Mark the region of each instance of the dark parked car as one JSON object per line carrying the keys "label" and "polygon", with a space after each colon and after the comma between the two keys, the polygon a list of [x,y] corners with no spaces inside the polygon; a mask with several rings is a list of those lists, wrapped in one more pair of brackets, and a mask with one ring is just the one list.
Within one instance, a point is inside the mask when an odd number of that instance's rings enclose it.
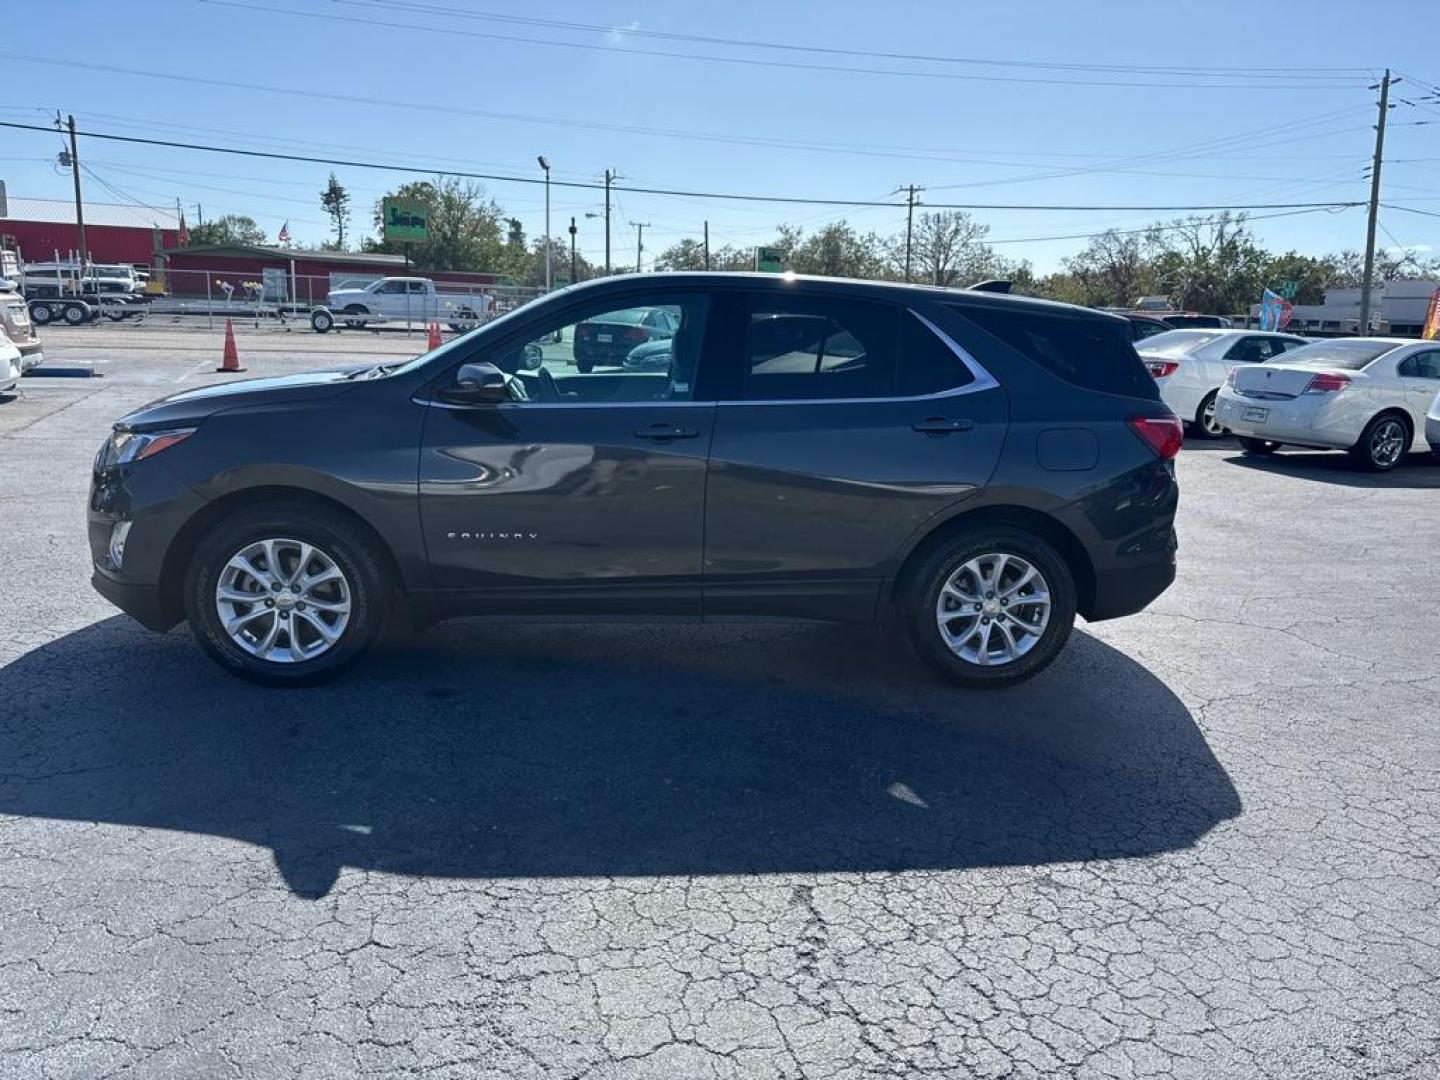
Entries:
{"label": "dark parked car", "polygon": [[628,354],[639,345],[671,337],[678,326],[678,314],[670,307],[638,307],[603,313],[576,325],[574,329],[573,352],[575,365],[581,373],[588,373],[597,367],[623,367]]}
{"label": "dark parked car", "polygon": [[1138,341],[1167,332],[1174,328],[1161,318],[1127,312],[1121,314],[1130,324],[1132,340]]}
{"label": "dark parked car", "polygon": [[[304,684],[330,677],[365,653],[397,606],[420,624],[462,615],[680,618],[785,617],[899,625],[937,670],[967,686],[995,686],[1035,675],[1062,649],[1077,613],[1096,621],[1139,611],[1175,576],[1175,457],[1182,433],[1131,345],[1125,320],[1084,309],[1002,295],[828,279],[673,273],[605,279],[557,292],[408,362],[217,384],[174,395],[121,419],[96,458],[88,519],[96,588],[153,630],[187,620],[203,649],[229,671],[266,684]],[[537,345],[580,325],[607,325],[606,313],[668,307],[676,318],[666,372],[527,369]]]}

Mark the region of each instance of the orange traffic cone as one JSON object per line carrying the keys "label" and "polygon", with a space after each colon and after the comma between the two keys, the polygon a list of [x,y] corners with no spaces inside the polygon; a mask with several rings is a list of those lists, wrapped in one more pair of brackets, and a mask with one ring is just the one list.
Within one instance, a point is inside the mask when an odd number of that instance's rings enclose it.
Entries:
{"label": "orange traffic cone", "polygon": [[431,321],[427,327],[427,351],[432,350],[438,347],[442,344],[442,339],[440,327],[437,321]]}
{"label": "orange traffic cone", "polygon": [[222,365],[215,370],[218,372],[239,372],[247,370],[240,365],[233,330],[231,319],[227,318],[225,325],[225,334]]}

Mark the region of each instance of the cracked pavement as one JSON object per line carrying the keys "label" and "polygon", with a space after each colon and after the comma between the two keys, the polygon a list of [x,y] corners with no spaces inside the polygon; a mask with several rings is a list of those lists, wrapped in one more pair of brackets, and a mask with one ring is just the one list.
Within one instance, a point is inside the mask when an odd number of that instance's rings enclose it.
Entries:
{"label": "cracked pavement", "polygon": [[[876,630],[810,626],[449,626],[390,646],[342,683],[307,691],[271,692],[231,680],[203,658],[183,629],[153,636],[91,593],[82,513],[90,460],[113,417],[176,386],[210,380],[219,337],[151,326],[46,330],[51,359],[97,360],[103,379],[25,379],[23,398],[0,402],[4,589],[0,625],[0,1076],[9,1077],[987,1077],[1430,1078],[1440,1073],[1440,547],[1440,468],[1418,456],[1385,478],[1352,472],[1342,457],[1299,452],[1251,463],[1229,443],[1189,445],[1181,457],[1180,580],[1149,612],[1080,629],[1050,672],[1011,692],[968,694],[936,683],[902,646]],[[398,338],[240,334],[251,374],[320,364],[321,349],[403,355],[417,346]]]}

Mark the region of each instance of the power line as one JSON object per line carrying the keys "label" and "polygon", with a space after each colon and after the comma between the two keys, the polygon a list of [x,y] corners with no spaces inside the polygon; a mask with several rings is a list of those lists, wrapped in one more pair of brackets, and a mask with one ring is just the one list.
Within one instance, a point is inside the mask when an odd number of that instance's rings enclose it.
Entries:
{"label": "power line", "polygon": [[[1221,217],[1211,217],[1167,224],[1155,224],[1133,229],[1106,229],[1098,232],[1016,238],[984,239],[983,243],[990,245],[1032,243],[1084,239],[1107,235],[1142,235],[1154,232],[1166,232],[1219,222]],[[1245,223],[1331,211],[1324,207],[1317,207],[1244,217]]]}
{"label": "power line", "polygon": [[[575,30],[615,33],[626,36],[818,54],[839,55],[953,64],[1115,72],[1166,72],[1188,74],[1230,74],[1244,72],[1289,72],[1297,69],[1277,67],[1171,67],[1136,65],[1106,65],[1010,60],[888,52],[739,39],[583,23],[527,16],[482,12],[430,4],[350,0],[331,0],[340,4],[427,12],[471,19]],[[1307,68],[1310,71],[1347,72],[1369,76],[1373,69],[1361,67]]]}
{"label": "power line", "polygon": [[[929,70],[857,67],[853,65],[818,64],[659,50],[620,48],[609,45],[459,29],[453,26],[437,27],[290,9],[228,0],[196,0],[207,5],[260,13],[380,27],[392,32],[398,29],[453,37],[457,36],[628,56],[648,56],[722,64],[839,73],[847,76],[870,75],[925,79],[1080,86],[1201,89],[1334,90],[1357,89],[1365,84],[1358,76],[1242,75],[1235,73],[1225,77],[1250,80],[1221,83],[1160,81],[1136,81],[988,75]],[[616,33],[613,27],[585,26],[581,28]],[[463,16],[465,12],[438,8],[438,13]],[[1288,78],[1284,83],[1262,80]],[[424,11],[413,5],[403,10]]]}
{"label": "power line", "polygon": [[1440,212],[1432,211],[1386,203],[1379,204],[1387,209],[1398,210],[1409,213],[1430,217],[1440,218]]}
{"label": "power line", "polygon": [[[76,132],[88,138],[125,143],[258,158],[381,170],[414,174],[419,170],[454,177],[543,186],[543,178],[441,169],[418,169],[414,166],[333,158],[129,136],[93,131]],[[1123,212],[1128,211],[1163,212],[1268,209],[1328,208],[1361,205],[1355,202],[1329,201],[1324,202],[1146,205],[1003,204],[993,203],[927,203],[930,209]],[[702,191],[611,184],[612,190],[637,194],[735,201],[804,205],[905,207],[904,202]],[[553,186],[602,191],[603,185],[595,182],[552,181]],[[0,120],[0,127],[50,133],[49,127]]]}

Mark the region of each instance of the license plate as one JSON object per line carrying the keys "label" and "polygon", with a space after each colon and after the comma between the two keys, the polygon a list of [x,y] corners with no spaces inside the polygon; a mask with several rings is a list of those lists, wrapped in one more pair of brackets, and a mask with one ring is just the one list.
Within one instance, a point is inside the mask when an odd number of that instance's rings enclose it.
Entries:
{"label": "license plate", "polygon": [[1242,417],[1242,421],[1261,423],[1265,422],[1268,416],[1268,409],[1256,407],[1247,407],[1243,410]]}
{"label": "license plate", "polygon": [[596,335],[597,342],[604,344],[610,344],[614,338],[611,334],[601,333]]}

